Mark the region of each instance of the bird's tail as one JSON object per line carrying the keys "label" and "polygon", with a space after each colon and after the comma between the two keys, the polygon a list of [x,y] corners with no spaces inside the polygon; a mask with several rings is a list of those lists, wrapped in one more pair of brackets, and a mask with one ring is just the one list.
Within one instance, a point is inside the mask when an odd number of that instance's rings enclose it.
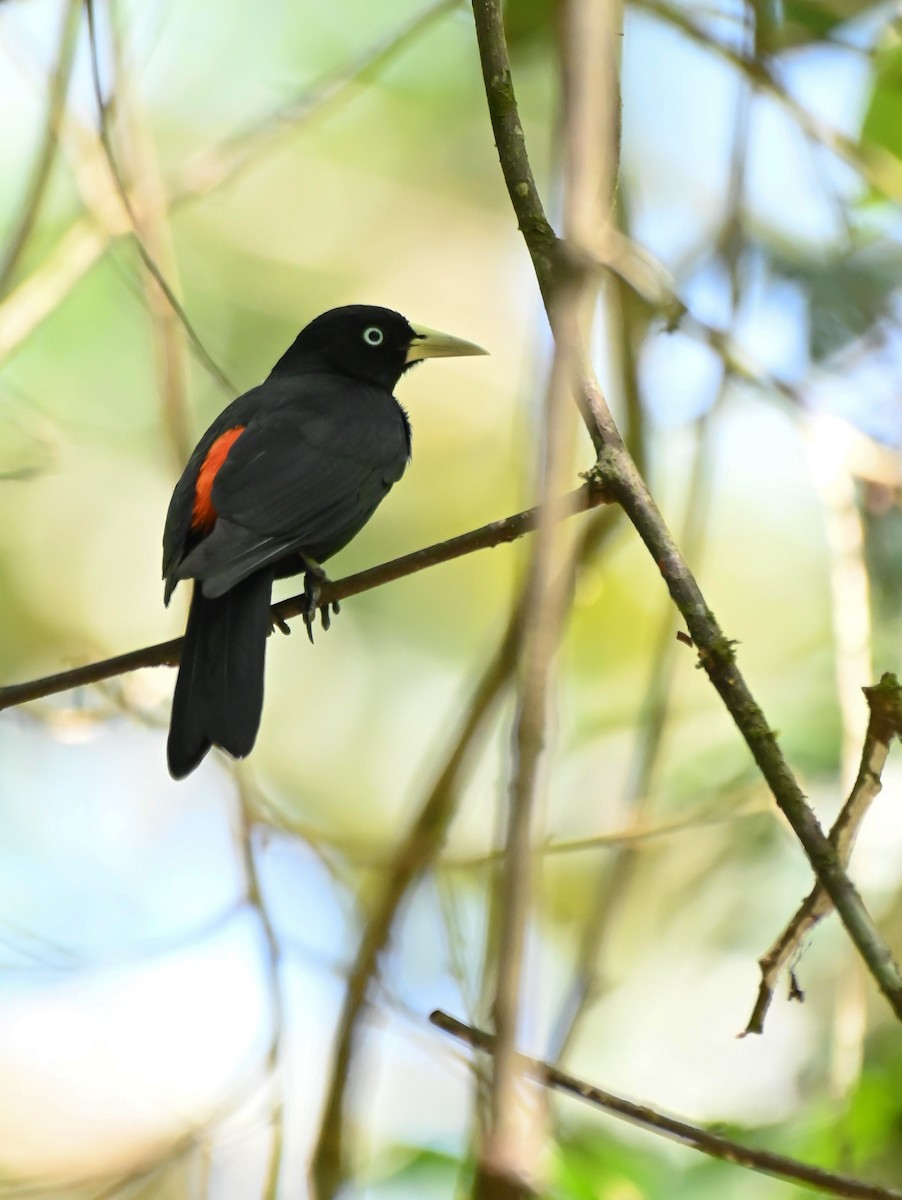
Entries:
{"label": "bird's tail", "polygon": [[273,572],[263,570],[241,581],[215,600],[203,596],[200,583],[195,583],[174,695],[167,751],[171,777],[181,779],[195,769],[212,745],[219,746],[238,759],[251,751],[261,720],[266,639],[270,630],[270,607]]}

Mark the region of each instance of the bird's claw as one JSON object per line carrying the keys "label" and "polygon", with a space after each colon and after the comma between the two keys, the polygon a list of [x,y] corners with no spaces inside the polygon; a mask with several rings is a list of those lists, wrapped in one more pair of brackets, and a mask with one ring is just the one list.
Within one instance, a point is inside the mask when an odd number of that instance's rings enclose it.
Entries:
{"label": "bird's claw", "polygon": [[333,601],[329,604],[325,604],[320,607],[320,616],[323,630],[327,631],[330,629],[332,615],[337,615],[340,611],[340,606],[338,601]]}
{"label": "bird's claw", "polygon": [[328,578],[322,568],[308,564],[304,579],[304,607],[302,616],[310,642],[314,642],[313,632],[317,614],[319,613],[323,629],[328,630],[331,624],[331,614],[340,612],[338,602],[334,601],[330,603],[321,604],[322,585],[328,582]]}

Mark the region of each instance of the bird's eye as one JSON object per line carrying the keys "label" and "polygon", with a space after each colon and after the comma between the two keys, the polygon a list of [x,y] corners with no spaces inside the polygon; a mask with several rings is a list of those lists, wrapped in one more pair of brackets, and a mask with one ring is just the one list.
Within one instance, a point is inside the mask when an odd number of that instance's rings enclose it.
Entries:
{"label": "bird's eye", "polygon": [[363,338],[366,343],[371,346],[378,346],[382,344],[384,340],[384,333],[379,327],[371,326],[365,329],[363,333]]}

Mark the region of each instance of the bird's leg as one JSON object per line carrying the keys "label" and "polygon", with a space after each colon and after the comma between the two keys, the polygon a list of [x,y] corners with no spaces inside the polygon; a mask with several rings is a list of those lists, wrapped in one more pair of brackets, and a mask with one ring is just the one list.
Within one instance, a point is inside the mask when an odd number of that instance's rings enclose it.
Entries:
{"label": "bird's leg", "polygon": [[[328,577],[322,567],[312,559],[304,557],[304,608],[302,614],[310,642],[313,643],[313,629],[317,613],[319,612],[324,630],[328,630],[331,623],[330,606],[320,604],[322,585],[329,582]],[[337,601],[331,605],[333,613],[339,611]]]}

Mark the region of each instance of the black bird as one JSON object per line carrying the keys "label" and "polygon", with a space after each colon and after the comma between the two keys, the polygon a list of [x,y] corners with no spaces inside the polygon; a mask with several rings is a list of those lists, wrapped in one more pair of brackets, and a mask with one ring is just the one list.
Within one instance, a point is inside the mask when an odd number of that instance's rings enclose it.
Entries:
{"label": "black bird", "polygon": [[168,767],[175,780],[190,774],[214,744],[240,759],[253,748],[262,712],[265,645],[270,629],[271,590],[274,579],[305,572],[309,631],[324,574],[319,565],[340,550],[358,533],[405,470],[412,451],[408,416],[391,393],[404,372],[421,359],[486,353],[472,343],[414,325],[393,310],[355,304],[327,311],[305,327],[263,383],[229,404],[201,438],[174,490],[162,538],[166,604],[180,579],[195,580],[173,703],[168,744]]}

